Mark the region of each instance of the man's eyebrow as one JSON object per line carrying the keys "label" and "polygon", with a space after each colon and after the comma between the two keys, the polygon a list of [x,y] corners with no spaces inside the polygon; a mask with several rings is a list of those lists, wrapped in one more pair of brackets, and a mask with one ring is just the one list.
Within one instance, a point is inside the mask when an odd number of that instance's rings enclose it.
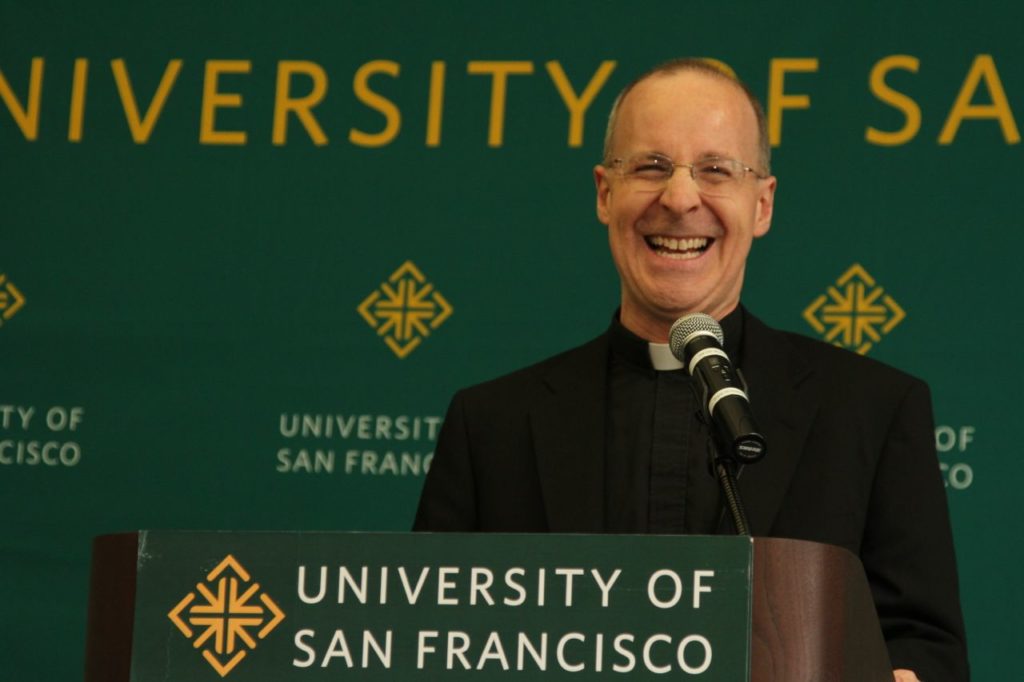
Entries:
{"label": "man's eyebrow", "polygon": [[638,150],[629,154],[629,156],[636,156],[659,157],[670,159],[672,158],[669,154],[655,149],[647,149],[643,150]]}
{"label": "man's eyebrow", "polygon": [[694,160],[701,160],[711,158],[733,158],[735,155],[731,153],[713,149],[711,150],[707,150],[698,155]]}
{"label": "man's eyebrow", "polygon": [[702,152],[689,159],[678,159],[670,154],[656,149],[642,149],[625,154],[626,157],[634,157],[641,156],[666,158],[678,162],[684,161],[690,163],[711,158],[741,158],[732,153],[716,149],[709,149]]}

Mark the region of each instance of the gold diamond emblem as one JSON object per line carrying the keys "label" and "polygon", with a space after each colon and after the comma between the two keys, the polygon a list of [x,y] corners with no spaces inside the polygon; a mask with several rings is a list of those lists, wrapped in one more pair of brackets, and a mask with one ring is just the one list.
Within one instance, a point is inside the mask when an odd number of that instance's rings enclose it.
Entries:
{"label": "gold diamond emblem", "polygon": [[817,297],[803,312],[804,318],[825,340],[864,355],[885,335],[892,331],[906,316],[904,311],[861,265],[855,263],[823,294]]}
{"label": "gold diamond emblem", "polygon": [[377,289],[364,299],[357,309],[359,313],[399,358],[404,358],[417,348],[430,333],[444,323],[453,312],[453,308],[441,294],[424,276],[412,261],[406,261]]}
{"label": "gold diamond emblem", "polygon": [[250,576],[232,555],[228,555],[218,566],[168,613],[169,618],[185,637],[192,641],[193,647],[202,651],[202,655],[221,677],[225,677],[257,644],[257,639],[263,640],[286,616],[275,603]]}
{"label": "gold diamond emblem", "polygon": [[25,298],[17,288],[7,278],[5,274],[0,273],[0,327],[6,321],[12,318],[25,304]]}

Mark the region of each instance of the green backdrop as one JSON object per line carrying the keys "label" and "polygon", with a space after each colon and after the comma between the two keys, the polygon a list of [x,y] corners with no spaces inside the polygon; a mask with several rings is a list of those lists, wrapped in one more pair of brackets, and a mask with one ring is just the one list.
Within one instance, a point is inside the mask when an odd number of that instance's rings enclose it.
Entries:
{"label": "green backdrop", "polygon": [[1023,8],[1011,3],[857,3],[841,8],[818,2],[517,2],[83,3],[0,1],[0,509],[0,666],[4,679],[72,680],[81,671],[90,538],[100,533],[144,528],[402,530],[409,526],[440,420],[452,391],[585,341],[604,329],[617,300],[617,282],[594,209],[592,166],[599,158],[605,116],[617,89],[650,65],[681,54],[724,60],[769,102],[779,186],[772,232],[754,246],[744,296],[747,306],[775,326],[833,339],[929,380],[934,392],[938,457],[948,482],[975,678],[1004,679],[1015,671],[1016,623],[1024,598],[1016,573],[1024,556],[1012,502],[1024,479],[1013,423],[1022,364],[1012,351],[1019,328],[1021,222],[1016,209],[1023,160],[1018,123],[1024,112]]}

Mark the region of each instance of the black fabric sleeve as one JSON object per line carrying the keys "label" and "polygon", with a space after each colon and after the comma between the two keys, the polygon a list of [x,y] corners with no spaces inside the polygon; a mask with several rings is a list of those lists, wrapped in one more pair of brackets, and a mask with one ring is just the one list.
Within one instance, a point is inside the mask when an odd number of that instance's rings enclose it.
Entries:
{"label": "black fabric sleeve", "polygon": [[472,532],[479,530],[476,509],[476,491],[465,421],[464,394],[460,392],[453,397],[440,432],[414,520],[413,531],[424,531]]}
{"label": "black fabric sleeve", "polygon": [[913,670],[923,682],[966,682],[969,678],[965,635],[958,593],[958,578],[946,497],[936,457],[930,395],[926,385],[916,380],[909,387],[892,418],[873,483],[861,556],[871,588],[893,667]]}

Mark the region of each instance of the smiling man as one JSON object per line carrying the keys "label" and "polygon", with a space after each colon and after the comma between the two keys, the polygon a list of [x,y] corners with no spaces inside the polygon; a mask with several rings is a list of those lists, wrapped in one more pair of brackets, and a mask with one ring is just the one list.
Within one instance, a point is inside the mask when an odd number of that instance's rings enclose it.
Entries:
{"label": "smiling man", "polygon": [[646,339],[666,342],[670,325],[684,313],[700,311],[721,320],[739,304],[745,266],[753,238],[763,236],[770,228],[776,180],[768,174],[768,154],[761,141],[761,115],[739,84],[707,67],[655,73],[626,90],[615,105],[606,143],[604,164],[595,167],[598,218],[608,226],[611,251],[622,281],[621,322],[627,329]]}
{"label": "smiling man", "polygon": [[707,459],[708,428],[701,416],[694,385],[665,345],[671,324],[682,315],[702,311],[721,321],[727,353],[745,374],[754,415],[769,444],[766,458],[742,472],[739,485],[754,535],[803,539],[846,547],[862,560],[898,680],[965,681],[969,676],[949,518],[935,453],[929,391],[924,383],[887,366],[811,339],[770,329],[740,305],[746,261],[754,239],[768,233],[777,181],[769,172],[770,153],[761,105],[742,84],[702,60],[676,60],[639,77],[620,94],[610,115],[603,162],[594,169],[598,219],[607,226],[611,252],[621,280],[621,304],[607,331],[590,343],[499,379],[458,392],[451,402],[414,522],[417,530],[530,532],[729,533],[733,530]]}

